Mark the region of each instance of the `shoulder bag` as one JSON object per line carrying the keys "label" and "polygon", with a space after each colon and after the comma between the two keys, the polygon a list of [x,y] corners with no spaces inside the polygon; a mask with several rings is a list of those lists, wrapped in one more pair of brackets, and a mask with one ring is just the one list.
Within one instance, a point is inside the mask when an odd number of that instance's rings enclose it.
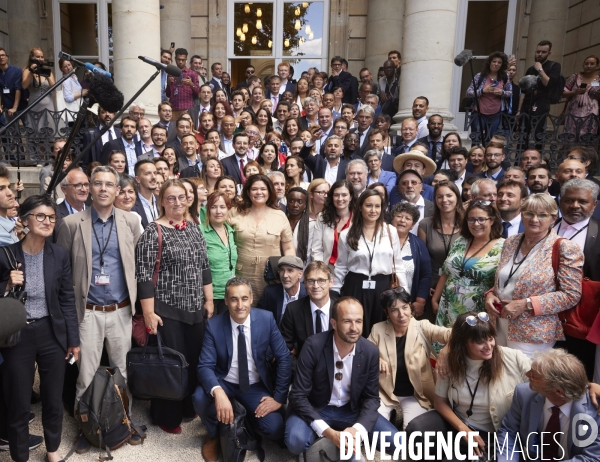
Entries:
{"label": "shoulder bag", "polygon": [[395,263],[394,248],[392,242],[389,225],[387,225],[387,232],[390,243],[392,250],[393,271],[390,280],[390,289],[394,289],[400,286],[400,284],[398,276],[397,276]]}
{"label": "shoulder bag", "polygon": [[264,450],[259,442],[255,437],[251,428],[247,425],[246,416],[246,409],[236,399],[230,399],[234,413],[234,420],[232,424],[219,423],[219,435],[222,453],[224,462],[243,462],[247,451],[257,451],[258,459],[263,462],[265,458],[265,454]]}
{"label": "shoulder bag", "polygon": [[278,262],[281,256],[272,256],[268,257],[265,265],[264,276],[264,280],[270,285],[281,283],[280,282],[278,271]]}
{"label": "shoulder bag", "polygon": [[[24,289],[24,286],[13,286],[8,292],[6,297],[15,299],[22,304],[26,319],[26,313],[24,305],[27,300],[27,293]],[[16,346],[20,340],[20,330],[13,334],[0,343],[0,348],[10,348]],[[6,255],[7,259],[12,271],[18,270],[18,263],[11,249],[7,247],[2,247],[2,248]]]}
{"label": "shoulder bag", "polygon": [[[143,314],[136,314],[132,317],[132,335],[137,345],[141,347],[145,346],[147,339],[147,332]],[[153,286],[156,287],[161,264],[162,250],[162,234],[161,227],[157,222],[158,242],[158,253],[155,262],[153,277]]]}
{"label": "shoulder bag", "polygon": [[[600,305],[600,282],[591,280],[586,277],[581,281],[582,288],[580,301],[577,305],[567,310],[559,312],[558,316],[562,324],[564,333],[570,336],[580,339],[586,339],[598,314]],[[558,269],[560,257],[560,241],[564,238],[559,238],[554,242],[552,253],[552,264],[555,276],[556,284],[558,290]]]}
{"label": "shoulder bag", "polygon": [[304,452],[304,462],[337,462],[341,460],[340,450],[329,439],[322,437],[315,440],[309,449]]}

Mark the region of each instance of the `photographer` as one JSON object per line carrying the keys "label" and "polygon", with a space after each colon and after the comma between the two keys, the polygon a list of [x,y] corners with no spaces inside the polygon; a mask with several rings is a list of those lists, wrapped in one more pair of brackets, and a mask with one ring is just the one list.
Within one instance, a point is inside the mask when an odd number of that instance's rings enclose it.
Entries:
{"label": "photographer", "polygon": [[[43,94],[45,94],[51,86],[55,84],[55,79],[50,67],[52,64],[44,61],[44,53],[41,48],[35,47],[30,50],[28,66],[23,69],[22,78],[22,88],[29,90],[29,102],[30,104]],[[35,107],[34,112],[40,112],[46,109],[50,111],[55,111],[54,104],[51,94],[39,102]]]}

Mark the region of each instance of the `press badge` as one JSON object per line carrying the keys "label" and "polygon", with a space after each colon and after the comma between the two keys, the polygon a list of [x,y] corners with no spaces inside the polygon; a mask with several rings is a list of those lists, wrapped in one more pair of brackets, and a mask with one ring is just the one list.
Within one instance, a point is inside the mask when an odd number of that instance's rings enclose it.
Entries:
{"label": "press badge", "polygon": [[10,89],[6,87],[3,88],[3,92],[4,94],[8,94],[10,93]]}
{"label": "press badge", "polygon": [[592,81],[594,82],[591,82],[591,86],[594,87],[600,86],[600,82],[596,81]]}
{"label": "press badge", "polygon": [[95,285],[102,286],[106,286],[110,284],[110,275],[104,274],[100,274],[95,276]]}
{"label": "press badge", "polygon": [[365,289],[375,289],[376,287],[376,281],[369,280],[365,280],[364,282],[363,280],[362,288]]}

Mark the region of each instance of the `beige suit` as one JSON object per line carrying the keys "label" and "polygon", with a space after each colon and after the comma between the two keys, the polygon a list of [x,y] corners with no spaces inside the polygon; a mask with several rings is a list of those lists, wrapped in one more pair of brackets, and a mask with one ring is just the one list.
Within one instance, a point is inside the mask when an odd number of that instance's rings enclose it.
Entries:
{"label": "beige suit", "polygon": [[[426,320],[421,321],[411,318],[406,335],[405,351],[404,358],[409,378],[414,390],[414,397],[424,409],[432,409],[435,392],[435,385],[431,365],[421,338],[418,332],[417,323],[420,323],[423,333],[430,343],[435,342],[446,344],[450,337],[451,329],[433,325]],[[385,406],[397,406],[399,402],[394,392],[397,369],[396,336],[392,324],[384,321],[373,325],[369,339],[379,347],[380,359],[387,362],[391,372],[387,375],[383,374],[379,375],[380,393],[380,399]]]}

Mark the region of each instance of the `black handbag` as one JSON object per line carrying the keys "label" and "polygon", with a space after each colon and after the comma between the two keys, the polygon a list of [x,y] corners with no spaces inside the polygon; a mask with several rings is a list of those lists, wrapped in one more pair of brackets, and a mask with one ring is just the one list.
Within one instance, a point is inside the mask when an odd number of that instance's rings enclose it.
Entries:
{"label": "black handbag", "polygon": [[162,342],[160,332],[157,332],[157,345],[150,346],[147,341],[145,346],[131,349],[127,354],[127,367],[128,385],[133,396],[142,399],[150,399],[181,400],[189,395],[188,370],[188,364],[184,355],[176,350],[165,347]]}
{"label": "black handbag", "polygon": [[221,448],[223,455],[223,462],[243,462],[247,451],[257,451],[257,456],[261,462],[263,462],[265,458],[264,450],[246,422],[246,410],[236,399],[230,399],[234,413],[234,420],[232,424],[227,424],[219,423],[219,433]]}
{"label": "black handbag", "polygon": [[275,284],[279,284],[280,282],[278,271],[278,262],[281,256],[272,256],[268,258],[266,264],[265,263],[264,280],[270,285]]}
{"label": "black handbag", "polygon": [[[15,286],[10,289],[5,297],[13,298],[23,305],[23,311],[25,311],[24,305],[27,300],[27,293],[24,289],[24,286]],[[15,346],[19,343],[21,331],[18,331],[0,343],[0,348],[10,348]],[[12,250],[6,247],[1,247],[5,253],[12,271],[18,270],[18,264],[16,258],[13,253]]]}

